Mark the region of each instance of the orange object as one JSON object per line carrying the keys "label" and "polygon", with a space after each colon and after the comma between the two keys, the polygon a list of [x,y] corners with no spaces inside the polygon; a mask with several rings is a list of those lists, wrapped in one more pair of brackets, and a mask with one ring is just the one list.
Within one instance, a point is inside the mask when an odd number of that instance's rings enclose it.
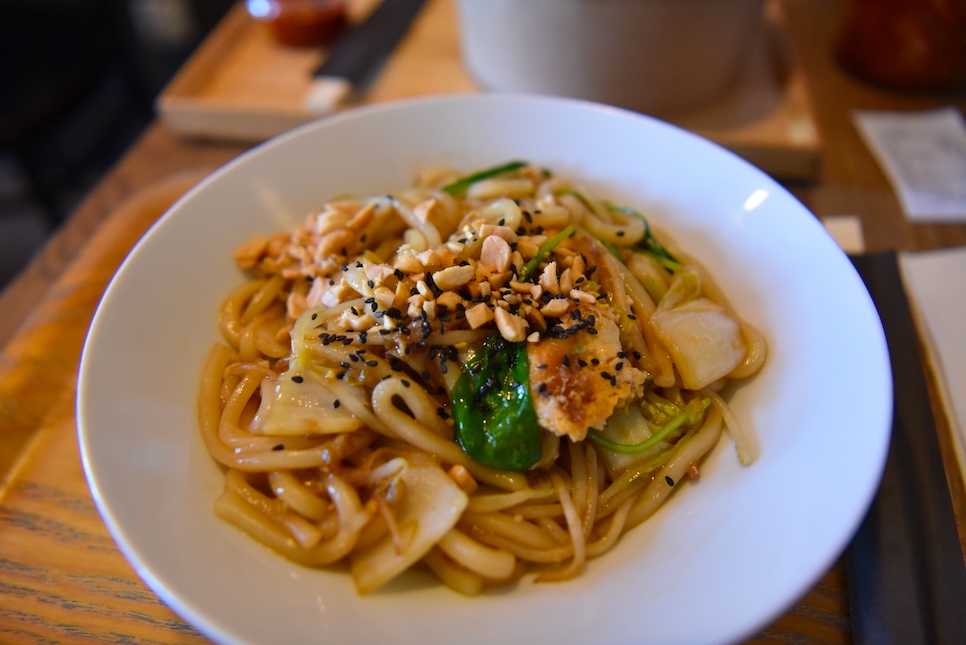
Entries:
{"label": "orange object", "polygon": [[274,37],[282,44],[299,47],[310,47],[323,45],[334,39],[345,27],[347,22],[344,0],[247,0],[246,7],[252,16],[266,25]]}
{"label": "orange object", "polygon": [[864,79],[895,89],[918,91],[940,91],[956,89],[966,83],[966,0],[850,0],[836,53],[838,61],[847,69]]}

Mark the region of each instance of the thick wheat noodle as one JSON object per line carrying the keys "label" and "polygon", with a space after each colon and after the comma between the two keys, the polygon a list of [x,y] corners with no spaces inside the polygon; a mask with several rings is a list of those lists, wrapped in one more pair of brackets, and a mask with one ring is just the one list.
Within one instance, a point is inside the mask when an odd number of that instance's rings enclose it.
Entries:
{"label": "thick wheat noodle", "polygon": [[563,509],[559,503],[541,504],[523,505],[509,509],[512,513],[525,519],[548,518],[559,517],[563,517]]}
{"label": "thick wheat noodle", "polygon": [[220,395],[221,377],[229,360],[232,356],[232,350],[224,345],[216,344],[210,355],[203,372],[199,398],[199,415],[202,437],[211,456],[224,465],[246,471],[260,471],[315,467],[327,463],[325,443],[315,448],[300,450],[270,450],[266,452],[248,452],[236,453],[234,449],[226,445],[219,439],[218,430],[222,416]]}
{"label": "thick wheat noodle", "polygon": [[275,495],[282,501],[294,510],[309,519],[320,522],[326,515],[328,511],[328,505],[317,496],[296,477],[289,471],[283,470],[270,473],[269,478],[269,483]]}
{"label": "thick wheat noodle", "polygon": [[[653,473],[643,475],[629,482],[606,499],[603,498],[603,493],[599,498],[599,503],[597,513],[598,520],[606,517],[614,512],[628,499],[635,500],[640,493],[647,485],[653,477]],[[611,490],[613,485],[607,489]]]}
{"label": "thick wheat noodle", "polygon": [[479,480],[494,486],[509,490],[521,490],[529,486],[526,478],[523,474],[498,471],[482,466],[467,456],[457,444],[435,434],[396,407],[393,398],[399,396],[411,411],[431,409],[430,414],[435,414],[436,406],[431,403],[428,395],[418,384],[410,383],[410,387],[404,386],[401,378],[391,377],[380,382],[373,390],[372,399],[373,411],[383,424],[394,429],[401,438],[426,451],[439,456],[448,463],[462,465]]}
{"label": "thick wheat noodle", "polygon": [[587,463],[586,472],[587,477],[586,488],[587,493],[586,500],[586,507],[583,513],[583,531],[585,539],[589,539],[590,535],[595,523],[599,497],[598,466],[597,454],[592,442],[585,442],[584,447],[585,458]]}
{"label": "thick wheat noodle", "polygon": [[275,302],[285,286],[286,280],[280,275],[275,275],[262,285],[260,289],[251,296],[241,314],[240,321],[243,325],[251,322],[271,305]]}
{"label": "thick wheat noodle", "polygon": [[516,563],[516,558],[509,552],[490,548],[478,542],[457,529],[452,529],[438,542],[437,546],[452,559],[468,569],[490,579],[499,580],[507,578],[513,573]]}
{"label": "thick wheat noodle", "polygon": [[556,541],[540,527],[528,521],[518,521],[511,515],[501,512],[480,514],[465,512],[460,520],[463,525],[471,526],[476,530],[505,537],[525,546],[537,549],[552,548],[556,546]]}
{"label": "thick wheat noodle", "polygon": [[254,280],[241,285],[232,291],[223,303],[219,315],[219,325],[224,338],[237,347],[239,343],[239,336],[242,330],[241,318],[244,307],[253,294],[257,292],[266,281],[262,280]]}
{"label": "thick wheat noodle", "polygon": [[468,532],[481,542],[495,548],[506,550],[522,560],[542,564],[559,564],[572,556],[574,551],[572,543],[544,548],[538,548],[521,544],[502,535],[483,532],[469,527]]}
{"label": "thick wheat noodle", "polygon": [[246,502],[234,491],[226,491],[216,500],[215,509],[217,515],[294,561],[313,566],[330,564],[343,558],[353,549],[363,527],[368,523],[370,516],[363,508],[354,489],[334,475],[328,475],[324,481],[328,492],[337,509],[339,517],[339,530],[333,538],[310,549],[304,549],[294,545],[291,537],[269,522],[264,514]]}
{"label": "thick wheat noodle", "polygon": [[[229,398],[221,415],[218,430],[218,440],[227,447],[231,447],[237,455],[271,451],[279,444],[279,438],[253,435],[241,427],[241,415],[249,404],[256,390],[260,389],[261,382],[266,378],[258,373],[248,372],[241,380]],[[316,437],[285,437],[289,450],[306,450],[319,445],[323,439]]]}
{"label": "thick wheat noodle", "polygon": [[662,466],[633,507],[627,520],[627,527],[631,528],[638,525],[652,515],[660,507],[675,485],[684,480],[688,469],[699,461],[717,442],[721,434],[722,418],[716,407],[711,407],[708,412],[705,422],[701,428],[690,441],[676,449],[667,462]]}
{"label": "thick wheat noodle", "polygon": [[[488,494],[476,494],[471,497],[467,507],[467,511],[481,513],[499,511],[520,505],[526,502],[542,498],[549,501],[553,493],[552,489],[529,488],[524,490],[506,493]],[[514,513],[519,512],[514,508]]]}
{"label": "thick wheat noodle", "polygon": [[582,446],[575,442],[571,441],[567,441],[569,455],[570,459],[571,487],[571,497],[576,508],[582,511],[586,508],[587,498],[587,485],[586,461]]}
{"label": "thick wheat noodle", "polygon": [[586,557],[586,547],[583,530],[578,512],[570,496],[569,488],[555,465],[551,470],[550,476],[559,497],[564,513],[571,538],[574,555],[569,565],[563,568],[544,572],[535,577],[535,582],[550,582],[567,580],[576,576],[583,568]]}
{"label": "thick wheat noodle", "polygon": [[347,409],[350,413],[362,421],[369,428],[389,438],[398,439],[399,435],[390,427],[386,425],[372,409],[363,390],[349,386],[337,380],[331,380],[326,384],[329,389]]}
{"label": "thick wheat noodle", "polygon": [[423,558],[423,562],[448,586],[464,595],[471,596],[479,594],[483,587],[483,580],[481,576],[454,563],[437,547],[433,547]]}
{"label": "thick wheat noodle", "polygon": [[740,462],[744,465],[749,465],[757,459],[758,453],[758,446],[753,433],[746,432],[734,413],[718,393],[708,388],[703,388],[700,393],[710,398],[714,407],[722,416],[726,430],[734,442]]}
{"label": "thick wheat noodle", "polygon": [[596,541],[592,542],[587,545],[587,557],[597,557],[609,550],[614,546],[624,531],[627,517],[636,500],[635,498],[628,498],[623,502],[611,516],[611,520],[606,530]]}
{"label": "thick wheat noodle", "polygon": [[280,358],[287,357],[290,352],[290,346],[279,342],[276,338],[280,329],[286,324],[284,308],[279,307],[277,312],[274,307],[259,316],[253,323],[254,327],[254,344],[259,351],[266,356],[273,358]]}
{"label": "thick wheat noodle", "polygon": [[233,492],[245,500],[247,504],[257,509],[266,516],[269,522],[280,525],[286,529],[289,535],[293,537],[301,548],[312,548],[323,538],[323,532],[321,527],[313,524],[296,513],[292,512],[282,500],[268,497],[251,485],[240,471],[230,469],[226,477],[225,488],[226,492]]}
{"label": "thick wheat noodle", "polygon": [[[563,545],[571,543],[570,536],[568,532],[560,526],[556,520],[548,517],[539,517],[534,520],[536,524],[549,534],[557,543]],[[561,516],[563,513],[561,506]]]}

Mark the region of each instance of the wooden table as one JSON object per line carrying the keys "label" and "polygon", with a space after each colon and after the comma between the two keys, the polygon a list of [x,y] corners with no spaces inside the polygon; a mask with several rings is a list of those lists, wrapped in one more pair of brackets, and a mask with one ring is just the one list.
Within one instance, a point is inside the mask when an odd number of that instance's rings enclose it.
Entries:
{"label": "wooden table", "polygon": [[[83,475],[75,436],[74,399],[78,359],[89,321],[106,284],[130,247],[173,201],[213,169],[242,153],[247,146],[180,140],[155,123],[90,195],[16,282],[0,295],[0,450],[0,641],[7,643],[112,642],[125,643],[201,643],[207,640],[179,619],[139,579],[116,548],[94,506]],[[852,214],[861,217],[868,250],[921,250],[966,244],[966,225],[912,224],[906,221],[886,179],[850,124],[851,109],[919,109],[955,103],[963,108],[963,98],[919,97],[886,92],[860,83],[841,71],[830,57],[841,10],[840,0],[785,0],[790,32],[810,87],[826,148],[819,180],[788,187],[818,216]],[[852,642],[845,568],[840,560],[797,605],[749,642],[842,644]],[[432,41],[404,44],[372,92],[380,100],[415,93],[406,82],[407,65],[418,64],[419,55],[455,56],[452,33],[423,32],[423,38],[440,38],[441,46],[434,49]],[[962,482],[949,446],[948,429],[940,422],[940,436],[961,534],[966,516]],[[452,18],[450,0],[436,0],[428,7]]]}

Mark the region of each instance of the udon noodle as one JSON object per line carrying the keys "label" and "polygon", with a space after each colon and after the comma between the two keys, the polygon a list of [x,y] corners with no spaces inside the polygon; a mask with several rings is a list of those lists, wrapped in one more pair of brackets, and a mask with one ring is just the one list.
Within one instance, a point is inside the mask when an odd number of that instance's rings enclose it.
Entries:
{"label": "udon noodle", "polygon": [[750,377],[760,369],[767,353],[762,336],[734,311],[704,268],[652,228],[640,212],[603,200],[575,181],[521,161],[462,176],[448,168],[421,173],[412,187],[391,195],[330,201],[293,232],[252,239],[239,248],[234,259],[252,278],[230,293],[220,309],[220,325],[225,341],[214,346],[202,375],[199,411],[203,437],[212,456],[226,468],[225,487],[215,506],[217,515],[291,560],[314,567],[346,560],[359,593],[376,590],[412,566],[424,566],[464,595],[514,583],[531,570],[537,582],[566,581],[581,572],[587,560],[607,552],[623,534],[655,513],[677,487],[699,475],[699,465],[727,427],[742,463],[752,463],[757,448],[718,393],[730,380]]}

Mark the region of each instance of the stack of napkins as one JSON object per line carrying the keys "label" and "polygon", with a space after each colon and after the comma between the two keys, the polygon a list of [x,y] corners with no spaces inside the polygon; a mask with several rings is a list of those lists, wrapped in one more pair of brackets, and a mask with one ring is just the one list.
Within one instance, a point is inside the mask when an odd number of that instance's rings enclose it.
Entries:
{"label": "stack of napkins", "polygon": [[957,455],[961,469],[966,477],[966,324],[966,247],[933,251],[901,254],[901,264],[905,285],[920,332],[926,342],[927,358],[939,383],[944,407],[954,435]]}
{"label": "stack of napkins", "polygon": [[854,114],[856,127],[888,176],[910,221],[966,222],[966,124],[961,113],[955,107],[936,110],[907,112],[873,111],[858,111]]}

